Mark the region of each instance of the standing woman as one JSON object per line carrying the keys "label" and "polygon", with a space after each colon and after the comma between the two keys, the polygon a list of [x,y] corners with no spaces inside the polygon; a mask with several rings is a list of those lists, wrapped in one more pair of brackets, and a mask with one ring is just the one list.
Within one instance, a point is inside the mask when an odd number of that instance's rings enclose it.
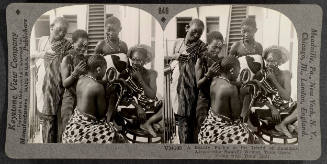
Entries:
{"label": "standing woman", "polygon": [[64,90],[62,83],[60,69],[60,65],[63,57],[67,55],[72,46],[70,42],[64,38],[67,32],[68,23],[65,19],[61,17],[57,17],[50,25],[50,36],[45,45],[44,63],[45,71],[44,81],[42,86],[43,96],[44,103],[42,111],[40,113],[40,118],[41,122],[43,143],[53,143],[57,142],[58,122],[58,112],[60,112],[62,97]]}
{"label": "standing woman", "polygon": [[120,73],[127,68],[128,63],[127,50],[128,52],[127,44],[119,38],[119,33],[121,32],[122,28],[120,20],[116,17],[114,16],[110,16],[112,17],[107,18],[105,22],[105,39],[101,41],[99,41],[95,48],[95,54],[100,54],[104,56],[106,60],[107,64],[107,68],[109,68],[113,67],[118,73],[119,74]]}
{"label": "standing woman", "polygon": [[196,142],[194,138],[195,114],[197,100],[198,90],[196,82],[195,67],[196,62],[199,57],[201,57],[206,50],[206,44],[200,40],[200,38],[203,32],[204,26],[203,22],[198,19],[193,19],[189,24],[186,30],[186,35],[184,39],[179,39],[175,42],[173,52],[175,54],[170,57],[173,59],[178,60],[179,66],[179,74],[177,87],[178,107],[177,113],[179,140],[180,138],[180,143],[191,143]]}
{"label": "standing woman", "polygon": [[75,30],[72,35],[72,41],[73,49],[70,50],[68,55],[64,57],[61,64],[61,68],[62,84],[65,89],[62,102],[61,111],[60,123],[59,130],[59,140],[61,143],[61,136],[73,112],[76,105],[76,84],[80,75],[85,74],[87,69],[86,60],[84,54],[87,49],[88,43],[88,35],[86,31],[82,30]]}

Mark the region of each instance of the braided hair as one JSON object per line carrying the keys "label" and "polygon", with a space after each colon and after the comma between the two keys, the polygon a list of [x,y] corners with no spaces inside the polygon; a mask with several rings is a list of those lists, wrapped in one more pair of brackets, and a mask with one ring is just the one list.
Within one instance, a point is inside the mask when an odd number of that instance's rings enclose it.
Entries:
{"label": "braided hair", "polygon": [[244,26],[250,26],[254,28],[257,28],[255,18],[249,17],[248,17],[242,21],[241,26],[241,27]]}
{"label": "braided hair", "polygon": [[68,28],[69,24],[67,20],[65,18],[61,17],[56,17],[52,23],[51,22],[50,27],[52,27],[56,24],[58,23],[62,23],[64,26]]}
{"label": "braided hair", "polygon": [[202,20],[195,18],[196,19],[192,19],[189,23],[189,26],[192,26],[194,24],[201,26],[203,28],[204,28],[204,24]]}
{"label": "braided hair", "polygon": [[287,49],[283,47],[274,45],[275,46],[271,46],[265,49],[263,53],[263,58],[266,60],[268,58],[268,54],[273,54],[273,57],[276,62],[277,60],[278,65],[280,65],[286,63],[288,60],[289,53]]}
{"label": "braided hair", "polygon": [[88,35],[87,32],[81,29],[79,29],[75,30],[72,34],[72,42],[74,43],[80,38],[84,38],[88,39]]}
{"label": "braided hair", "polygon": [[92,72],[96,70],[97,67],[102,67],[107,65],[107,63],[105,59],[102,55],[98,54],[94,54],[96,55],[93,55],[89,57],[88,56],[87,63],[88,70]]}
{"label": "braided hair", "polygon": [[114,16],[111,16],[105,20],[105,28],[108,24],[119,25],[117,26],[121,27],[121,23],[119,19],[118,18]]}
{"label": "braided hair", "polygon": [[209,32],[207,35],[207,44],[209,44],[214,40],[222,40],[220,41],[224,42],[223,36],[220,32],[216,31],[211,31],[213,32]]}
{"label": "braided hair", "polygon": [[240,62],[239,62],[238,58],[237,58],[233,56],[226,56],[222,59],[221,64],[221,70],[223,73],[227,73],[230,69],[236,67],[236,66],[240,66]]}

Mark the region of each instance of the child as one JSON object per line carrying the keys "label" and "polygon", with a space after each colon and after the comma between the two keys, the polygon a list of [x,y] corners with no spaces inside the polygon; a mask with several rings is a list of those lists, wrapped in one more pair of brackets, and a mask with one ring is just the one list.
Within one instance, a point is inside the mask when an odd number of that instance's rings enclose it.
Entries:
{"label": "child", "polygon": [[237,58],[232,56],[227,56],[222,59],[221,64],[221,75],[213,79],[210,87],[210,91],[211,107],[209,111],[209,114],[203,123],[198,136],[198,140],[200,144],[247,144],[249,140],[250,134],[247,130],[245,126],[240,122],[241,104],[239,98],[237,87],[230,83],[237,79],[239,72],[240,68],[240,64]]}
{"label": "child", "polygon": [[197,92],[198,92],[196,80],[195,69],[195,65],[198,58],[201,57],[206,50],[206,45],[200,39],[203,32],[204,26],[203,22],[198,19],[193,19],[186,28],[186,34],[185,38],[179,39],[175,42],[174,47],[173,54],[171,58],[179,61],[179,74],[177,86],[178,108],[177,112],[178,126],[179,135],[180,143],[191,143],[195,142],[194,137],[194,125],[197,97]]}
{"label": "child", "polygon": [[62,133],[66,126],[70,117],[73,113],[73,111],[76,105],[76,83],[80,75],[86,73],[86,62],[84,56],[85,51],[87,50],[88,40],[88,36],[85,30],[76,30],[72,35],[72,41],[73,49],[69,51],[69,54],[63,58],[61,65],[61,71],[62,83],[65,90],[63,97],[61,109],[61,122],[59,132],[60,142]]}
{"label": "child", "polygon": [[260,56],[262,53],[263,49],[261,44],[255,41],[254,36],[257,30],[256,25],[256,23],[254,18],[248,17],[241,23],[241,30],[242,40],[239,41],[234,43],[232,46],[230,50],[230,55],[237,57],[241,57],[242,56],[259,54]]}
{"label": "child", "polygon": [[106,105],[105,94],[105,87],[98,81],[101,81],[105,73],[107,64],[103,56],[99,55],[93,55],[88,58],[87,63],[88,69],[87,74],[81,77],[78,81],[76,86],[77,104],[73,115],[70,119],[63,134],[63,143],[109,143],[126,142],[123,136],[119,134],[111,122],[106,122],[106,115],[108,111],[108,106]]}
{"label": "child", "polygon": [[224,48],[224,41],[223,37],[221,33],[217,31],[211,31],[207,36],[207,46],[208,50],[202,57],[198,58],[197,62],[195,66],[196,74],[197,85],[199,89],[199,93],[197,103],[196,111],[196,115],[197,123],[195,133],[195,138],[197,138],[201,125],[208,113],[210,102],[210,94],[209,96],[210,89],[211,79],[219,74],[220,62],[223,57],[223,53],[222,49]]}

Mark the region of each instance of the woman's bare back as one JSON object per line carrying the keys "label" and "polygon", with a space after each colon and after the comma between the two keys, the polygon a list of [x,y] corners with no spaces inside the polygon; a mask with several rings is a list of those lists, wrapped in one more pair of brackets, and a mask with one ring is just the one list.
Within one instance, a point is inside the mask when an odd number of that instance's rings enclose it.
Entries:
{"label": "woman's bare back", "polygon": [[77,107],[80,111],[94,116],[100,119],[101,118],[105,117],[106,112],[105,94],[103,85],[97,82],[93,79],[92,79],[85,76],[79,79],[76,87],[77,101]]}

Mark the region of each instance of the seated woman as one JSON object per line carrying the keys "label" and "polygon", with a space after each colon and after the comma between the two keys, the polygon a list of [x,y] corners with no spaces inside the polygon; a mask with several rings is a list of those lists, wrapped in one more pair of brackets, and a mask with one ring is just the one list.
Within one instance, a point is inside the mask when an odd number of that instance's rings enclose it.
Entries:
{"label": "seated woman", "polygon": [[70,119],[63,133],[62,139],[63,143],[117,143],[126,142],[125,138],[120,134],[118,132],[111,122],[108,123],[106,120],[106,115],[108,111],[108,105],[106,105],[105,93],[105,89],[101,82],[102,79],[106,71],[106,62],[103,56],[99,55],[93,55],[88,58],[87,63],[88,69],[86,75],[80,77],[76,85],[77,105],[75,109],[74,113]]}
{"label": "seated woman", "polygon": [[[119,75],[119,79],[123,79],[124,82],[118,85],[122,85],[122,89],[124,89],[126,94],[121,95],[119,100],[118,105],[128,106],[132,104],[136,109],[137,120],[139,121],[140,125],[140,129],[144,130],[154,137],[157,135],[154,129],[155,124],[162,120],[162,102],[157,100],[156,93],[157,95],[157,87],[156,83],[157,73],[155,70],[149,69],[144,68],[144,65],[148,63],[152,60],[152,54],[149,46],[140,44],[130,48],[127,55],[131,61],[131,65]],[[146,119],[146,114],[148,111],[154,114],[148,119]],[[115,97],[110,100],[114,101]]]}
{"label": "seated woman", "polygon": [[237,58],[233,56],[227,56],[222,59],[221,64],[221,72],[220,76],[213,78],[210,87],[210,94],[211,106],[208,115],[204,121],[200,130],[198,137],[199,144],[246,144],[254,142],[254,137],[246,126],[246,125],[242,123],[240,118],[241,110],[241,104],[237,87],[231,83],[235,82],[239,74],[240,64]]}
{"label": "seated woman", "polygon": [[[264,51],[263,56],[266,66],[263,70],[259,72],[255,75],[254,80],[246,84],[245,86],[251,86],[252,102],[250,106],[252,112],[255,112],[256,117],[269,124],[275,125],[275,129],[280,132],[281,132],[289,138],[293,138],[291,134],[286,127],[288,124],[293,123],[297,120],[296,114],[297,112],[296,107],[296,103],[292,101],[291,96],[291,73],[286,70],[280,70],[278,67],[288,61],[288,53],[286,49],[282,47],[275,46],[271,46]],[[255,118],[252,117],[252,122],[256,122]],[[287,117],[282,118],[281,116],[282,114]],[[258,123],[254,123],[253,124],[258,126]],[[265,110],[264,106],[269,108]]]}

